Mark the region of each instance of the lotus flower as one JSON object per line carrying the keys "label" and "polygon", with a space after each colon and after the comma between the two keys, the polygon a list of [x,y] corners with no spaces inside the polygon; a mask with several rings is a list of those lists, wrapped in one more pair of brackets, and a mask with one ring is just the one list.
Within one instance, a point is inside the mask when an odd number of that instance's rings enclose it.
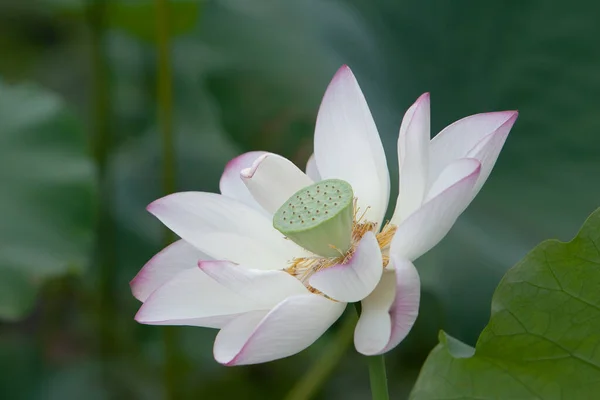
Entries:
{"label": "lotus flower", "polygon": [[314,151],[304,173],[290,161],[276,154],[261,152],[246,152],[228,163],[220,181],[220,193],[188,192],[171,194],[150,204],[147,209],[181,238],[151,259],[131,282],[133,294],[143,303],[135,318],[140,323],[158,325],[188,325],[220,329],[214,344],[214,359],[225,365],[254,364],[290,356],[308,347],[338,319],[349,302],[362,302],[362,311],[355,330],[354,342],[357,350],[366,355],[382,354],[395,347],[409,332],[417,318],[420,296],[420,280],[413,261],[436,245],[446,234],[480,189],[489,175],[517,115],[514,111],[479,114],[456,121],[430,140],[430,94],[423,94],[407,111],[401,125],[398,142],[399,173],[399,194],[392,218],[384,223],[389,197],[389,174],[383,147],[367,103],[351,70],[345,66],[336,73],[325,94],[316,121]]}

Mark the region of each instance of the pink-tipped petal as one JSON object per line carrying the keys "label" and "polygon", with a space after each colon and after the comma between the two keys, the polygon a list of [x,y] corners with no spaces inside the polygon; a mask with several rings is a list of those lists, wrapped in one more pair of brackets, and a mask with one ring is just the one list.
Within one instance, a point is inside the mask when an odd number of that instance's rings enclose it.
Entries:
{"label": "pink-tipped petal", "polygon": [[452,162],[441,172],[436,180],[432,183],[431,187],[426,195],[426,202],[432,199],[457,182],[473,173],[477,169],[480,167],[480,163],[477,159],[471,158],[464,158]]}
{"label": "pink-tipped petal", "polygon": [[[482,182],[477,184],[476,188],[480,188],[490,172],[508,135],[518,116],[518,111],[503,111],[478,114],[466,117],[448,126],[431,140],[430,147],[429,182],[433,182],[445,167],[453,161],[463,158],[470,157],[479,159],[482,164],[482,172],[480,178]],[[489,147],[481,145],[489,141]],[[490,140],[493,136],[495,140]],[[489,139],[482,142],[485,138]]]}
{"label": "pink-tipped petal", "polygon": [[473,197],[475,197],[489,176],[495,164],[501,150],[506,140],[508,135],[518,116],[518,112],[514,112],[511,118],[510,118],[492,133],[482,139],[467,153],[466,157],[478,159],[481,163],[481,172],[478,180],[473,190]]}
{"label": "pink-tipped petal", "polygon": [[217,282],[231,291],[242,297],[254,302],[265,309],[269,309],[279,302],[292,295],[303,294],[308,293],[308,289],[297,279],[284,271],[266,271],[249,269],[239,265],[224,261],[203,261],[198,264],[200,269]]}
{"label": "pink-tipped petal", "polygon": [[352,185],[361,210],[366,212],[366,219],[380,224],[386,211],[389,198],[389,174],[384,151],[378,132],[363,94],[353,74],[346,65],[338,70],[329,85],[323,99],[318,113],[315,130],[314,146],[316,162],[322,179],[338,178],[346,181]]}
{"label": "pink-tipped petal", "polygon": [[425,93],[411,106],[404,116],[401,126],[398,141],[399,179],[399,194],[394,214],[390,221],[396,225],[420,207],[424,199],[425,193],[427,187],[429,156],[430,126],[430,98],[429,93]]}
{"label": "pink-tipped petal", "polygon": [[456,180],[452,182],[446,181],[446,188],[427,202],[418,210],[402,222],[398,227],[391,244],[391,252],[403,258],[413,261],[428,251],[443,239],[457,219],[472,199],[472,190],[480,174],[480,164],[476,159],[471,162],[472,170],[466,171],[466,175],[459,177],[455,176]]}
{"label": "pink-tipped petal", "polygon": [[314,182],[318,182],[322,180],[321,176],[318,170],[318,168],[316,164],[316,160],[314,154],[312,154],[307,162],[306,168],[306,172],[307,176],[313,180]]}
{"label": "pink-tipped petal", "polygon": [[362,301],[362,311],[355,330],[354,340],[357,351],[365,355],[375,355],[384,353],[396,347],[408,334],[417,318],[420,300],[420,280],[417,270],[409,260],[395,258],[392,254],[390,264],[384,274],[381,281],[373,293]]}
{"label": "pink-tipped petal", "polygon": [[221,194],[240,201],[262,212],[262,208],[254,199],[241,179],[240,174],[242,170],[251,166],[256,159],[263,155],[269,153],[262,151],[251,151],[240,155],[228,162],[221,177],[219,184]]}
{"label": "pink-tipped petal", "polygon": [[317,340],[339,317],[344,311],[346,304],[332,301],[315,294],[305,294],[290,297],[280,303],[268,313],[256,312],[245,314],[235,319],[223,327],[217,336],[214,345],[214,357],[218,362],[229,366],[261,363],[290,356],[304,350]]}
{"label": "pink-tipped petal", "polygon": [[331,298],[343,302],[355,302],[363,299],[370,294],[377,285],[382,275],[383,269],[382,255],[376,238],[374,232],[367,232],[360,241],[354,253],[347,263],[336,265],[319,271],[310,277],[309,283],[312,287],[320,291]]}
{"label": "pink-tipped petal", "polygon": [[263,214],[239,201],[218,194],[199,192],[183,192],[170,195],[155,201],[148,206],[148,210],[179,236],[214,259],[226,260],[258,269],[279,269],[287,265],[290,260],[305,254],[303,250],[294,243],[284,238],[282,234],[273,228],[271,220]]}
{"label": "pink-tipped petal", "polygon": [[261,305],[239,295],[216,282],[197,267],[181,272],[157,289],[148,297],[135,316],[135,320],[142,324],[159,325],[185,325],[217,328],[241,314],[259,309]]}
{"label": "pink-tipped petal", "polygon": [[241,176],[242,180],[253,197],[268,213],[273,214],[295,193],[303,188],[312,184],[313,182],[309,177],[290,161],[285,158],[275,154],[267,153],[256,159],[252,166],[241,171]]}
{"label": "pink-tipped petal", "polygon": [[199,260],[206,260],[211,258],[183,240],[179,240],[168,246],[149,260],[130,283],[130,285],[133,295],[140,301],[144,302],[152,292],[183,270],[191,268],[195,268]]}

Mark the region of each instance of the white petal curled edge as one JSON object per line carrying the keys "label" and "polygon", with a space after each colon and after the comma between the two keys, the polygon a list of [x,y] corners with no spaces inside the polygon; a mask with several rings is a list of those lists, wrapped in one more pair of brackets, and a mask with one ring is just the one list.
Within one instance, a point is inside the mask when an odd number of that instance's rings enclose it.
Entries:
{"label": "white petal curled edge", "polygon": [[314,182],[318,182],[322,180],[321,176],[318,170],[318,168],[316,164],[316,160],[314,154],[312,154],[309,158],[307,162],[306,168],[306,172],[307,176],[313,180]]}
{"label": "white petal curled edge", "polygon": [[495,164],[501,150],[506,140],[508,135],[518,116],[518,112],[514,112],[513,116],[492,133],[482,139],[467,153],[466,157],[478,159],[482,164],[480,176],[473,190],[473,197],[476,196],[489,176]]}
{"label": "white petal curled edge", "polygon": [[294,194],[305,187],[310,185],[314,182],[293,163],[285,158],[275,154],[268,153],[261,156],[255,160],[251,167],[242,170],[240,175],[242,180],[257,203],[261,205],[268,213],[272,215]]}
{"label": "white petal curled edge", "polygon": [[306,255],[305,251],[291,241],[285,239],[283,235],[272,227],[271,220],[258,211],[236,200],[217,194],[201,192],[180,192],[159,199],[149,205],[147,209],[180,237],[215,259],[226,260],[257,269],[280,269],[295,257],[301,257]]}
{"label": "white petal curled edge", "polygon": [[346,304],[332,301],[317,294],[309,294],[292,296],[281,302],[269,312],[257,311],[245,314],[236,318],[222,328],[216,338],[213,351],[215,359],[220,363],[230,366],[261,363],[290,356],[303,350],[313,343],[338,319],[345,309]]}
{"label": "white petal curled edge", "polygon": [[355,330],[354,341],[357,351],[365,355],[375,355],[384,353],[396,347],[408,334],[417,318],[420,300],[420,280],[417,270],[409,260],[398,258],[391,255],[390,264],[384,273],[381,281],[373,293],[363,300],[361,314]]}
{"label": "white petal curled edge", "polygon": [[428,92],[419,97],[406,113],[402,121],[398,141],[399,179],[399,193],[393,217],[391,223],[397,225],[422,205],[427,187],[429,160],[430,122],[430,97]]}
{"label": "white petal curled edge", "polygon": [[382,254],[374,232],[367,232],[360,241],[354,253],[348,261],[344,264],[340,264],[318,271],[310,277],[309,284],[314,288],[320,291],[331,298],[343,302],[354,302],[362,300],[372,292],[380,280],[383,272]]}
{"label": "white petal curled edge", "polygon": [[243,266],[224,261],[202,261],[198,263],[198,267],[218,283],[233,292],[267,310],[271,308],[278,302],[290,296],[310,293],[308,289],[297,279],[289,274],[281,270],[277,271],[273,270],[267,271],[246,268]]}
{"label": "white petal curled edge", "polygon": [[428,251],[443,239],[457,219],[472,199],[472,190],[476,183],[480,173],[481,166],[478,160],[470,159],[471,169],[462,171],[467,174],[461,177],[452,174],[456,180],[452,182],[447,180],[444,182],[448,185],[444,188],[437,184],[438,190],[442,189],[439,193],[428,201],[418,210],[405,220],[398,226],[391,244],[391,253],[413,261]]}
{"label": "white petal curled edge", "polygon": [[148,297],[135,316],[135,320],[140,323],[154,325],[183,325],[219,328],[241,314],[259,309],[264,306],[239,295],[218,283],[198,268],[196,267],[181,272],[157,289]]}
{"label": "white petal curled edge", "polygon": [[367,212],[366,218],[381,225],[389,199],[389,175],[384,150],[375,124],[363,94],[353,74],[347,66],[343,66],[336,73],[326,91],[319,110],[315,127],[314,152],[319,173],[323,179],[335,178],[345,180],[353,187],[360,209]]}
{"label": "white petal curled edge", "polygon": [[183,270],[197,267],[198,260],[208,260],[210,257],[183,240],[178,240],[165,248],[149,260],[130,283],[130,285],[133,295],[140,301],[144,302],[152,292]]}
{"label": "white petal curled edge", "polygon": [[433,138],[430,143],[430,150],[429,183],[433,182],[445,167],[451,162],[461,158],[469,157],[479,159],[482,164],[482,171],[480,177],[481,182],[478,182],[476,187],[480,188],[491,170],[508,135],[518,116],[518,111],[503,111],[478,114],[466,117],[448,126]]}
{"label": "white petal curled edge", "polygon": [[263,155],[269,153],[262,151],[252,151],[241,154],[228,162],[221,177],[219,184],[221,194],[240,201],[258,210],[262,211],[262,207],[256,202],[241,179],[240,174],[242,170],[251,166],[256,159]]}

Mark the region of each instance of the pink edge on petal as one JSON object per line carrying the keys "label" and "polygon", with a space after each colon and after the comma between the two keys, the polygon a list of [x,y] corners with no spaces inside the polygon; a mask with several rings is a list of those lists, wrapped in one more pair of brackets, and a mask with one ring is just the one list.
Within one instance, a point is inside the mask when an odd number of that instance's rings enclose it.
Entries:
{"label": "pink edge on petal", "polygon": [[146,263],[129,283],[132,293],[137,299],[141,301],[139,298],[139,288],[142,284],[148,280],[148,270],[147,266],[149,266],[153,264],[166,252],[169,247],[173,246],[176,242],[164,248],[156,254],[148,261]]}
{"label": "pink edge on petal", "polygon": [[[269,312],[262,312],[262,317],[260,317],[260,320],[251,333],[247,338],[244,343],[240,349],[230,361],[221,364],[225,366],[236,366],[242,359],[246,353],[249,345],[253,338],[259,330],[267,318],[275,309],[274,309]],[[259,310],[258,312],[254,312],[258,317],[261,313]],[[214,356],[216,360],[216,355],[214,355]]]}
{"label": "pink edge on petal", "polygon": [[379,354],[387,352],[397,346],[408,334],[412,328],[418,316],[420,301],[420,278],[416,269],[410,261],[394,259],[394,263],[397,267],[396,276],[397,282],[395,298],[389,310],[389,313],[392,324],[390,339],[387,345]]}
{"label": "pink edge on petal", "polygon": [[344,78],[350,76],[354,79],[354,75],[351,69],[347,64],[343,64],[335,73],[333,79],[332,77],[332,82],[340,78]]}
{"label": "pink edge on petal", "polygon": [[315,342],[340,316],[345,308],[346,304],[332,301],[321,296],[310,293],[291,296],[283,300],[270,310],[260,310],[247,313],[233,320],[221,330],[217,336],[213,350],[215,358],[218,362],[226,366],[261,363],[291,356],[305,349]]}
{"label": "pink edge on petal", "polygon": [[350,259],[344,264],[338,264],[319,271],[312,275],[308,283],[314,288],[322,292],[333,299],[343,302],[355,302],[361,300],[370,294],[377,285],[383,272],[383,266],[382,255],[374,232],[367,232],[360,241]]}
{"label": "pink edge on petal", "polygon": [[141,269],[137,274],[130,282],[131,291],[135,298],[144,303],[152,292],[175,276],[180,272],[186,269],[193,268],[197,264],[198,260],[209,259],[210,257],[181,239],[172,243],[153,256]]}
{"label": "pink edge on petal", "polygon": [[[485,142],[489,137],[498,133],[498,132],[502,132],[506,136],[507,136],[518,117],[519,113],[515,110],[516,111],[503,111],[499,112],[485,113],[486,114],[496,114],[500,115],[505,114],[506,120],[500,124],[491,132],[485,136],[480,139],[473,147],[474,148],[478,147],[480,143]],[[476,115],[482,115],[481,113]],[[501,129],[505,127],[507,129]]]}

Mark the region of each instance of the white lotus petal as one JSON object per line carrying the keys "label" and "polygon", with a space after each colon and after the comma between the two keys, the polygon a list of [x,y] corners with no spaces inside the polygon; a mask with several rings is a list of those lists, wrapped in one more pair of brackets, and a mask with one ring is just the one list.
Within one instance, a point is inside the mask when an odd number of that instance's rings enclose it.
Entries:
{"label": "white lotus petal", "polygon": [[424,200],[427,187],[429,156],[430,126],[430,100],[429,93],[425,93],[412,105],[406,113],[401,125],[398,141],[399,176],[399,194],[394,214],[391,220],[393,224],[397,225],[404,219],[420,207]]}
{"label": "white lotus petal", "polygon": [[247,189],[240,176],[242,170],[251,166],[256,159],[263,155],[269,153],[262,151],[252,151],[240,155],[228,162],[221,177],[219,184],[221,194],[240,201],[258,210],[263,211],[262,207],[254,200],[254,198]]}
{"label": "white lotus petal", "polygon": [[136,321],[144,324],[159,325],[185,325],[217,328],[241,314],[259,309],[263,306],[257,302],[249,300],[226,288],[211,278],[197,267],[181,272],[157,289],[148,297],[135,316]]}
{"label": "white lotus petal", "polygon": [[250,269],[243,266],[223,261],[207,261],[198,263],[199,268],[217,282],[231,291],[264,307],[271,308],[277,303],[292,295],[304,294],[309,293],[307,288],[297,279],[284,271],[275,271],[271,270],[267,271]]}
{"label": "white lotus petal", "polygon": [[436,245],[448,232],[458,217],[465,209],[472,197],[472,191],[480,172],[480,165],[477,160],[473,160],[473,170],[467,175],[456,181],[426,203],[418,210],[401,223],[398,227],[391,244],[391,252],[410,260],[415,260]]}
{"label": "white lotus petal", "polygon": [[376,238],[374,232],[367,232],[360,241],[354,253],[347,263],[333,266],[319,271],[312,275],[309,281],[310,285],[333,299],[344,302],[354,302],[359,301],[369,295],[377,285],[381,277],[383,269],[382,255]]}
{"label": "white lotus petal", "polygon": [[384,150],[374,122],[365,99],[353,74],[347,66],[343,66],[338,71],[329,85],[322,101],[316,121],[314,149],[317,167],[322,179],[336,178],[344,180],[352,185],[361,210],[367,211],[366,218],[381,225],[389,199],[389,175]]}
{"label": "white lotus petal", "polygon": [[240,365],[261,363],[290,356],[303,350],[313,343],[335,322],[344,311],[346,304],[332,301],[314,293],[289,297],[274,308],[267,315],[263,312],[255,312],[246,314],[235,319],[221,329],[214,343],[214,356],[217,361],[226,365]]}
{"label": "white lotus petal", "polygon": [[273,214],[296,192],[314,183],[309,177],[290,161],[283,157],[269,153],[263,155],[254,161],[251,167],[242,170],[241,177],[244,183],[258,204],[260,204],[268,213]]}
{"label": "white lotus petal", "polygon": [[315,182],[318,182],[322,180],[316,164],[316,160],[314,154],[312,154],[307,162],[306,170],[306,174]]}
{"label": "white lotus petal", "polygon": [[284,238],[282,234],[273,228],[271,220],[256,210],[240,202],[221,195],[201,192],[183,192],[170,195],[155,201],[147,209],[184,240],[215,259],[227,260],[257,269],[282,269],[295,257],[301,257],[308,254],[294,243]]}
{"label": "white lotus petal", "polygon": [[384,353],[394,348],[404,339],[411,329],[418,315],[420,299],[420,280],[417,270],[411,262],[391,255],[390,265],[384,274],[381,281],[373,293],[362,301],[362,311],[355,330],[354,340],[357,351],[365,355],[374,355]]}
{"label": "white lotus petal", "polygon": [[[477,158],[482,164],[482,171],[480,177],[481,182],[477,183],[475,192],[477,192],[489,174],[496,160],[510,130],[519,115],[517,111],[503,111],[478,114],[466,117],[448,126],[432,139],[430,145],[429,183],[433,182],[446,166],[457,159],[466,158]],[[490,146],[481,146],[488,141]],[[493,136],[494,140],[490,141]]]}
{"label": "white lotus petal", "polygon": [[144,302],[153,291],[182,271],[186,269],[195,268],[199,260],[205,260],[210,259],[210,257],[183,240],[179,240],[168,246],[149,260],[130,283],[133,295],[139,300]]}

